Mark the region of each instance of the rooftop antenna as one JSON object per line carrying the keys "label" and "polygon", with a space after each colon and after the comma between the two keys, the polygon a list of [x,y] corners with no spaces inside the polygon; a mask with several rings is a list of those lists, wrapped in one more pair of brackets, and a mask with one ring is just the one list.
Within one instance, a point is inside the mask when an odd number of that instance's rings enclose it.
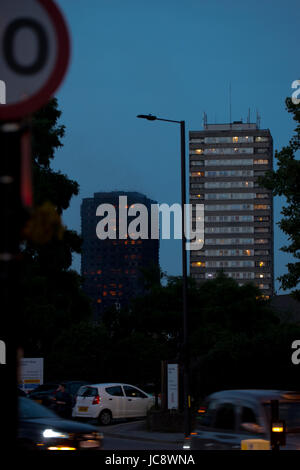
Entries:
{"label": "rooftop antenna", "polygon": [[248,108],[248,112],[247,123],[250,124],[250,108]]}
{"label": "rooftop antenna", "polygon": [[231,112],[231,81],[229,84],[229,118],[230,128],[231,126],[232,121]]}
{"label": "rooftop antenna", "polygon": [[259,130],[260,126],[261,117],[258,111],[257,109],[257,111],[256,115],[257,113],[256,122],[258,128]]}
{"label": "rooftop antenna", "polygon": [[203,114],[203,126],[205,130],[207,127],[207,115],[205,111]]}

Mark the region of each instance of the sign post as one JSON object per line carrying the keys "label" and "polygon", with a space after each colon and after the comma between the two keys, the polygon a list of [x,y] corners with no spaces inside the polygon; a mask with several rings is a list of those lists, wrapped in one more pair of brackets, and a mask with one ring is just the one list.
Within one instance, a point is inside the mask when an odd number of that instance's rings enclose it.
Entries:
{"label": "sign post", "polygon": [[168,405],[168,409],[174,410],[178,410],[179,406],[179,370],[178,363],[168,363],[167,368],[168,372],[167,373]]}
{"label": "sign post", "polygon": [[70,42],[67,26],[61,13],[52,0],[1,0],[0,7],[0,178],[0,297],[1,301],[0,338],[2,352],[0,366],[0,403],[5,403],[4,412],[6,416],[1,415],[1,448],[9,448],[16,437],[17,425],[17,350],[20,345],[18,327],[18,312],[23,308],[20,293],[20,233],[25,220],[25,209],[32,205],[31,171],[31,153],[30,116],[49,101],[62,81],[68,66],[70,51]]}

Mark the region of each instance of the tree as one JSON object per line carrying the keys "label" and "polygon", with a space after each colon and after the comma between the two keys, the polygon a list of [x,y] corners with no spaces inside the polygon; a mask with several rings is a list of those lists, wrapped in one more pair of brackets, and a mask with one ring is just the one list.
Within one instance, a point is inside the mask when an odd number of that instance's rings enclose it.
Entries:
{"label": "tree", "polygon": [[[289,113],[292,113],[294,121],[296,121],[297,125],[295,132],[288,145],[283,147],[281,151],[276,151],[275,154],[278,164],[278,169],[275,171],[268,171],[264,177],[260,179],[260,183],[266,188],[271,190],[274,196],[278,195],[286,198],[286,206],[282,209],[281,213],[284,217],[277,223],[282,231],[288,236],[289,244],[281,248],[282,251],[293,255],[296,260],[300,260],[300,165],[300,161],[296,159],[296,153],[300,147],[300,104],[294,104],[290,98],[286,98],[286,108]],[[299,284],[300,278],[300,261],[286,264],[289,272],[278,278],[281,282],[281,285],[284,290],[295,288]],[[296,288],[293,292],[294,296],[300,300],[300,290]]]}
{"label": "tree", "polygon": [[78,194],[79,186],[65,175],[51,168],[51,163],[55,155],[55,151],[63,145],[61,141],[65,133],[65,127],[58,123],[61,113],[56,99],[52,99],[47,105],[34,114],[32,121],[32,143],[34,194],[35,205],[31,215],[23,231],[24,241],[22,249],[23,259],[23,274],[22,278],[23,298],[22,327],[20,331],[22,344],[26,355],[40,355],[46,357],[49,353],[54,340],[61,330],[69,327],[72,322],[81,321],[92,315],[89,301],[82,292],[80,275],[70,269],[72,262],[72,254],[81,252],[81,239],[77,233],[62,226],[61,217],[64,210],[68,208],[72,197]]}

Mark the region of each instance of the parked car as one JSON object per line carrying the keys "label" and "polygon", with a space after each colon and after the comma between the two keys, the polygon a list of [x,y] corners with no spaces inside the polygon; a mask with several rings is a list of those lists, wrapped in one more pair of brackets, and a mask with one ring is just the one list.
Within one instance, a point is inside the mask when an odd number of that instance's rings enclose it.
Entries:
{"label": "parked car", "polygon": [[274,390],[228,390],[211,394],[199,409],[195,430],[184,442],[183,448],[193,450],[197,449],[204,450],[226,450],[241,449],[241,441],[248,439],[261,439],[270,441],[271,400],[279,400],[279,418],[286,421],[287,431],[287,449],[300,449],[300,393]]}
{"label": "parked car", "polygon": [[59,382],[50,382],[43,384],[39,386],[28,394],[29,397],[38,403],[47,406],[53,405],[53,400],[51,400],[51,397],[54,397],[57,389],[60,383],[64,383],[66,386],[66,391],[71,395],[72,399],[72,407],[75,403],[75,397],[77,392],[80,387],[89,383],[90,382],[84,381],[63,381]]}
{"label": "parked car", "polygon": [[96,427],[86,424],[63,419],[47,408],[27,398],[19,396],[19,420],[17,440],[19,450],[99,450],[102,446],[103,434],[98,431]]}
{"label": "parked car", "polygon": [[146,416],[147,412],[154,403],[154,398],[140,389],[131,385],[119,383],[103,383],[80,387],[77,394],[75,406],[74,405],[72,416],[76,418],[94,418],[98,419],[99,423],[103,425],[107,425],[111,423],[112,419],[142,417]]}

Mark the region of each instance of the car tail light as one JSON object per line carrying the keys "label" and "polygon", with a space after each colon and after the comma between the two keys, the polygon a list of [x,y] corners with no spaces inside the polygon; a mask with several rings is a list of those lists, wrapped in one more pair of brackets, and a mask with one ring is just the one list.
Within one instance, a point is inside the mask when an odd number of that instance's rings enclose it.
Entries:
{"label": "car tail light", "polygon": [[101,400],[99,395],[98,395],[94,397],[92,404],[100,404],[100,402]]}

